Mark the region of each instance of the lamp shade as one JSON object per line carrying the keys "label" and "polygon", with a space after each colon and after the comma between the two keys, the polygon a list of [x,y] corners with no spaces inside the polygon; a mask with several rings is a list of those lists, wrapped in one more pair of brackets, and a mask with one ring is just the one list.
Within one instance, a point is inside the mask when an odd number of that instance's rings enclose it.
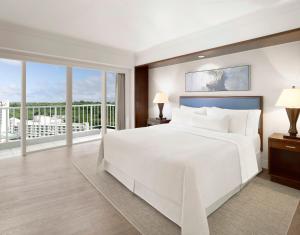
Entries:
{"label": "lamp shade", "polygon": [[153,103],[166,103],[168,102],[168,98],[166,94],[162,92],[158,92],[158,94],[157,92],[154,98]]}
{"label": "lamp shade", "polygon": [[284,89],[281,94],[278,100],[277,101],[276,106],[278,106],[288,108],[294,108],[299,109],[300,107],[300,89],[296,88],[291,88],[293,89]]}

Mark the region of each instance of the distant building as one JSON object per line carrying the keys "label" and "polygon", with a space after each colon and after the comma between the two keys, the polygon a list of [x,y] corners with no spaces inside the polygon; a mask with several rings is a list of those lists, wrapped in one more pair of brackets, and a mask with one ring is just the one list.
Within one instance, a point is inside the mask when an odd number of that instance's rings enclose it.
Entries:
{"label": "distant building", "polygon": [[[32,120],[26,120],[27,137],[28,139],[33,138],[45,137],[50,136],[61,135],[66,133],[66,129],[65,116],[58,116],[37,115],[33,116]],[[9,109],[9,101],[0,101],[0,143],[5,142],[9,140],[16,140],[20,139],[20,119],[14,117],[10,117]],[[88,122],[82,123],[72,123],[73,128],[73,132],[87,131],[91,129]],[[16,112],[12,112],[13,115]]]}
{"label": "distant building", "polygon": [[[65,134],[66,132],[66,124],[63,119],[62,117],[51,116],[45,116],[41,115],[39,116],[35,116],[34,115],[33,120],[28,120],[27,123],[27,137],[30,138],[35,138],[47,136],[51,136]],[[72,125],[73,129],[73,132],[85,131],[89,130],[89,123],[73,123]]]}
{"label": "distant building", "polygon": [[7,134],[7,129],[6,127],[8,123],[9,115],[9,101],[0,101],[0,143],[3,138],[5,139]]}
{"label": "distant building", "polygon": [[[27,120],[26,125],[27,123],[27,138],[35,138],[51,136],[65,134],[66,132],[66,124],[63,120],[62,118],[53,116],[45,116],[41,115],[39,116],[35,116],[34,115],[33,120]],[[89,123],[73,123],[72,126],[73,128],[73,132],[77,132],[90,130],[89,129]],[[15,118],[11,118],[10,121],[10,130],[13,130],[14,133],[20,133],[20,120]]]}

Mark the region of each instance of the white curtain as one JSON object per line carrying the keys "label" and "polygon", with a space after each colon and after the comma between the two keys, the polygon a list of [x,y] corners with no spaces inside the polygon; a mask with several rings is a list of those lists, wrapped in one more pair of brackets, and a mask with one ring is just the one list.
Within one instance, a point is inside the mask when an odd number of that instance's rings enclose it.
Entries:
{"label": "white curtain", "polygon": [[119,130],[125,129],[125,74],[121,73],[117,73],[116,86],[116,129]]}

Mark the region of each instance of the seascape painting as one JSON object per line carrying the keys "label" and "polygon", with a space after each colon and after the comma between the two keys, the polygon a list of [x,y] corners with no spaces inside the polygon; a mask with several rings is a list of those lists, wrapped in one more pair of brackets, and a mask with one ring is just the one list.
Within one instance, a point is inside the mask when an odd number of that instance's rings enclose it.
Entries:
{"label": "seascape painting", "polygon": [[203,71],[189,72],[185,74],[185,87],[187,92],[199,92],[206,91],[204,92],[223,91],[245,91],[250,89],[250,66],[248,65],[242,66],[234,67]]}

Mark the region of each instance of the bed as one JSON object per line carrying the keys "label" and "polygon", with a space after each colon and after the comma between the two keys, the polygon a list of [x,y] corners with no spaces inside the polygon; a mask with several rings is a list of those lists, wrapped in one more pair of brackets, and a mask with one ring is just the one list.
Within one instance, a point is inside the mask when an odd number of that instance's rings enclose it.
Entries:
{"label": "bed", "polygon": [[[234,133],[226,133],[204,128],[200,128],[193,126],[170,124],[120,131],[105,135],[100,147],[99,162],[103,168],[117,179],[131,191],[143,199],[171,220],[180,226],[183,234],[209,234],[207,216],[218,208],[252,179],[261,169],[260,151],[262,150],[262,112],[254,135],[245,135]],[[229,110],[262,110],[262,97],[258,96],[234,97],[205,97],[184,96],[180,98],[180,105],[194,109],[204,107],[208,110],[220,109]],[[199,118],[193,112],[193,117]],[[245,116],[249,120],[250,114]],[[221,110],[215,110],[218,114]],[[223,119],[228,118],[226,114]],[[199,124],[203,124],[203,119]]]}

